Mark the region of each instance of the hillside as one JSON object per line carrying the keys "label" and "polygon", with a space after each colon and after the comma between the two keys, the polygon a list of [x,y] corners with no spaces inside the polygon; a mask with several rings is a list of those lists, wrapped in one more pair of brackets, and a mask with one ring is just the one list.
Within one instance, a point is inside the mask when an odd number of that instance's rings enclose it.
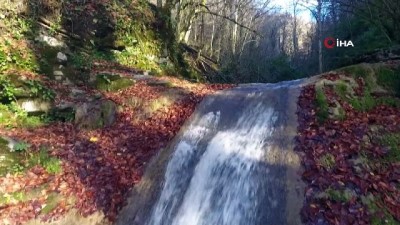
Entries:
{"label": "hillside", "polygon": [[301,154],[304,170],[302,176],[307,185],[305,192],[305,204],[302,211],[303,220],[307,224],[399,224],[399,192],[400,102],[400,61],[389,61],[383,63],[354,65],[324,74],[316,78],[314,83],[303,88],[298,104],[298,117],[299,125],[296,150]]}
{"label": "hillside", "polygon": [[[183,79],[199,79],[188,65],[176,44],[162,13],[145,1],[13,1],[0,3],[0,128],[0,224],[23,224],[31,220],[42,221],[51,221],[61,217],[68,224],[75,224],[113,221],[124,203],[128,192],[140,179],[146,164],[150,158],[167,145],[204,95],[232,86],[193,83]],[[81,216],[93,215],[86,219]]]}

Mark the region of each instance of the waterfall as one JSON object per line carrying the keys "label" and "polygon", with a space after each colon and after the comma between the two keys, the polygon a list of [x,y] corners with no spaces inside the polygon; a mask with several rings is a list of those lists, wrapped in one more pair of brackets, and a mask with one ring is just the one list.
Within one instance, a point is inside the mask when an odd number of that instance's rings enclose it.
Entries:
{"label": "waterfall", "polygon": [[202,102],[184,128],[170,147],[171,151],[163,173],[162,183],[150,208],[141,221],[134,224],[157,225],[271,225],[299,224],[298,212],[302,203],[301,194],[296,195],[296,173],[299,165],[292,150],[292,140],[295,134],[295,114],[298,85],[301,81],[294,81],[275,84],[256,84],[243,86],[208,97]]}

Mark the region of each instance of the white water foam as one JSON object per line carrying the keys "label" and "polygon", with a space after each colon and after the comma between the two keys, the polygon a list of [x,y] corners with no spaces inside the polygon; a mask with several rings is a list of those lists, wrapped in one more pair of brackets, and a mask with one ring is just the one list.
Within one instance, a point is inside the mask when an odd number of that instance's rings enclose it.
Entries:
{"label": "white water foam", "polygon": [[[239,225],[243,224],[250,225],[255,223],[260,204],[257,192],[261,190],[261,179],[256,171],[270,149],[268,145],[268,138],[272,136],[274,124],[277,119],[273,109],[261,103],[254,103],[246,107],[234,127],[216,132],[207,145],[205,151],[198,161],[192,174],[185,178],[185,172],[189,167],[189,163],[199,149],[199,143],[201,139],[212,132],[219,122],[220,113],[209,113],[203,116],[200,121],[187,130],[178,144],[166,171],[164,187],[147,224],[152,225]],[[269,171],[263,171],[264,176]]]}

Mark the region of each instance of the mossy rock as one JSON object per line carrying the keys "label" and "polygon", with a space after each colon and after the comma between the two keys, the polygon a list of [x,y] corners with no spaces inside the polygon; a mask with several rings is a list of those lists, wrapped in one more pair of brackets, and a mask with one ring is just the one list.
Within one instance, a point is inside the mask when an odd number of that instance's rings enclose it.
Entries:
{"label": "mossy rock", "polygon": [[119,75],[104,74],[100,74],[96,76],[95,86],[96,88],[103,91],[108,91],[115,92],[129,87],[135,84],[135,80],[128,78],[119,76]]}
{"label": "mossy rock", "polygon": [[104,127],[105,126],[109,126],[113,124],[115,120],[116,114],[116,104],[113,102],[109,100],[105,101],[100,105],[101,114]]}
{"label": "mossy rock", "polygon": [[105,126],[109,126],[113,124],[116,118],[116,112],[117,108],[116,104],[112,101],[108,100],[101,100],[93,102],[84,103],[76,107],[75,114],[75,123],[78,127],[86,129],[96,129],[101,128]]}

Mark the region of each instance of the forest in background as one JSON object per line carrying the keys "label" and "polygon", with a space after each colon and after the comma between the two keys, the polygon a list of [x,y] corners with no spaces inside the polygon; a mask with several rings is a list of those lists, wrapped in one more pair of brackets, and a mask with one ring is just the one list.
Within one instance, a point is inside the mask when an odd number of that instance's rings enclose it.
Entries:
{"label": "forest in background", "polygon": [[[362,0],[358,1],[342,0],[291,0],[287,3],[289,7],[284,11],[276,7],[271,0],[262,1],[248,0],[168,0],[164,3],[160,0],[156,3],[171,13],[172,22],[176,29],[176,34],[178,41],[195,47],[219,65],[222,71],[219,76],[213,77],[212,81],[241,83],[246,82],[274,82],[293,79],[313,75],[336,68],[362,61],[365,56],[374,53],[378,50],[392,48],[400,42],[400,3],[396,0]],[[323,42],[326,37],[332,37],[342,40],[351,40],[355,47],[327,49],[323,46]],[[304,10],[312,15],[311,21],[306,21],[299,16]]]}

